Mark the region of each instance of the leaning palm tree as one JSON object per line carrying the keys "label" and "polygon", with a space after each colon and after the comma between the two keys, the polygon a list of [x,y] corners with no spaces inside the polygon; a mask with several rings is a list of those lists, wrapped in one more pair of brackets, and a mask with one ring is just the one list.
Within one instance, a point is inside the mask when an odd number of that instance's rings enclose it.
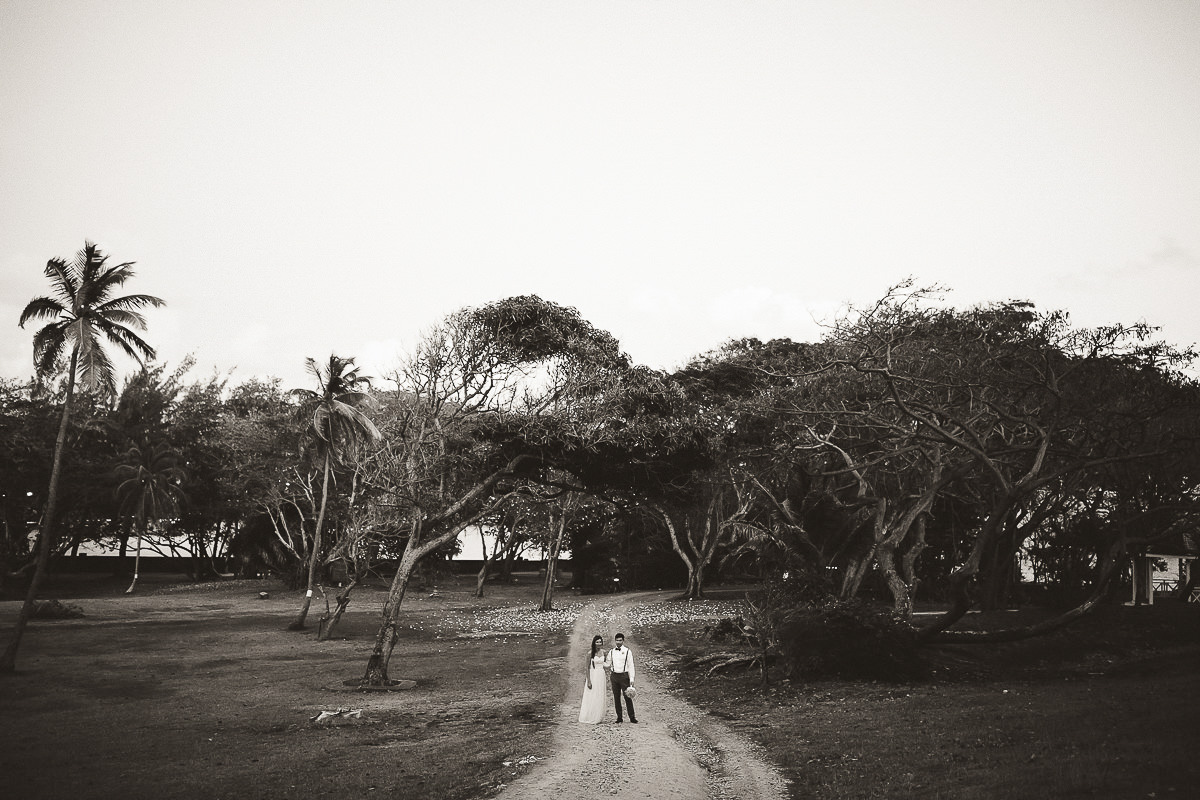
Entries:
{"label": "leaning palm tree", "polygon": [[134,573],[126,594],[132,593],[138,582],[142,541],[150,521],[156,521],[178,510],[184,496],[181,485],[186,475],[179,465],[179,453],[163,443],[145,447],[134,445],[124,454],[123,462],[116,467],[115,475],[121,481],[115,492],[122,512],[132,514],[137,532]]}
{"label": "leaning palm tree", "polygon": [[40,375],[52,374],[60,366],[64,355],[69,353],[63,408],[54,452],[46,505],[42,517],[34,574],[10,642],[0,658],[0,672],[13,672],[18,647],[44,577],[52,548],[59,479],[61,474],[74,390],[77,381],[88,388],[115,391],[115,368],[103,345],[107,342],[114,345],[136,360],[152,359],[156,352],[132,330],[145,330],[145,321],[138,310],[147,306],[162,306],[164,301],[156,297],[141,294],[113,297],[114,292],[133,276],[132,262],[109,267],[107,257],[90,241],[70,263],[62,259],[51,259],[44,268],[54,290],[54,295],[34,298],[23,310],[18,324],[22,327],[31,320],[52,320],[35,334],[33,341],[35,367]]}
{"label": "leaning palm tree", "polygon": [[342,358],[331,354],[327,369],[322,369],[312,357],[306,360],[308,371],[316,380],[320,390],[294,389],[289,394],[299,399],[302,418],[307,422],[311,445],[310,451],[321,463],[323,472],[321,498],[308,565],[306,594],[298,617],[288,627],[292,630],[303,630],[312,599],[317,568],[321,555],[321,541],[333,465],[359,450],[364,444],[378,440],[381,435],[372,421],[361,410],[371,405],[371,397],[359,387],[369,388],[370,380],[359,375],[353,358]]}

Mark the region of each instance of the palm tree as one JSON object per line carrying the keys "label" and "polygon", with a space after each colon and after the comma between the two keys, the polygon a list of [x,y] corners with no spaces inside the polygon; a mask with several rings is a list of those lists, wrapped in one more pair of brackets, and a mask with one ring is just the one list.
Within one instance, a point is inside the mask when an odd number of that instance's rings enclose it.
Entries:
{"label": "palm tree", "polygon": [[311,416],[308,431],[311,438],[311,452],[321,461],[323,473],[321,499],[308,566],[307,589],[303,604],[296,620],[289,625],[290,630],[303,630],[312,598],[317,567],[321,556],[321,541],[329,490],[330,476],[334,463],[340,463],[345,456],[357,452],[364,444],[379,440],[380,434],[374,423],[360,410],[371,405],[371,397],[359,387],[369,388],[370,380],[359,375],[353,358],[342,358],[331,354],[327,369],[322,369],[312,357],[306,360],[308,371],[316,380],[320,390],[294,389],[289,393],[300,400],[302,418],[306,420]]}
{"label": "palm tree", "polygon": [[115,491],[122,512],[133,514],[137,531],[137,541],[133,579],[125,594],[134,592],[139,575],[141,545],[149,521],[158,519],[177,510],[184,497],[181,484],[185,477],[184,471],[178,466],[179,456],[175,450],[162,443],[147,447],[133,446],[124,454],[124,462],[116,466],[115,475],[121,482]]}
{"label": "palm tree", "polygon": [[147,306],[162,306],[164,301],[156,297],[141,294],[113,297],[114,292],[134,275],[131,262],[109,267],[107,256],[89,241],[70,263],[58,258],[47,261],[45,271],[55,295],[33,298],[20,315],[20,328],[32,320],[52,320],[33,336],[34,365],[40,375],[50,374],[59,367],[65,352],[70,353],[63,407],[54,453],[46,505],[42,518],[34,575],[18,618],[12,639],[0,659],[0,672],[14,671],[17,650],[45,574],[55,534],[54,526],[59,484],[74,390],[77,380],[86,387],[115,392],[115,369],[103,343],[113,344],[136,360],[153,359],[155,351],[131,329],[146,330],[145,320],[138,310]]}

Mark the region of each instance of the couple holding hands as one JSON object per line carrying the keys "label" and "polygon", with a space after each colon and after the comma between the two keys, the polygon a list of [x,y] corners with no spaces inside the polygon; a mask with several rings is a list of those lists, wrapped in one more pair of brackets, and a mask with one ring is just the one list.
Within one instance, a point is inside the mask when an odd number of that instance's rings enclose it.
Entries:
{"label": "couple holding hands", "polygon": [[635,693],[633,686],[635,673],[633,652],[624,646],[624,633],[617,633],[614,638],[614,648],[606,653],[603,649],[603,637],[599,635],[593,637],[587,662],[586,680],[578,722],[592,724],[600,723],[605,716],[606,696],[606,672],[610,677],[616,712],[616,723],[622,723],[622,696],[631,723],[637,723],[633,700]]}

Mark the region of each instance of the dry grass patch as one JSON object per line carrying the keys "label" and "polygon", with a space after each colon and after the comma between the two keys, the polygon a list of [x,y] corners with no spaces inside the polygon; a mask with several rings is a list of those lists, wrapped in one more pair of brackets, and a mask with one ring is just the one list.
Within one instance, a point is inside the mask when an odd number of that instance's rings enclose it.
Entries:
{"label": "dry grass patch", "polygon": [[[237,582],[182,590],[168,586],[130,597],[72,597],[86,617],[33,624],[22,645],[17,674],[0,680],[0,701],[7,723],[0,732],[0,764],[6,796],[71,800],[90,798],[192,798],[405,797],[470,798],[486,796],[524,770],[529,757],[547,756],[554,709],[565,691],[559,666],[567,648],[566,613],[554,623],[533,611],[541,590],[535,586],[499,587],[481,602],[454,585],[407,600],[403,634],[392,663],[392,677],[416,682],[408,691],[360,692],[344,684],[362,675],[377,624],[380,592],[368,590],[357,597],[333,641],[316,642],[315,625],[303,634],[284,630],[300,599],[278,585]],[[341,708],[362,711],[315,723],[313,716]],[[0,625],[10,625],[17,603],[0,606]],[[258,599],[264,585],[271,598]],[[481,632],[478,619],[493,627]]]}
{"label": "dry grass patch", "polygon": [[[683,695],[761,743],[790,776],[795,798],[1193,797],[1200,779],[1200,670],[1200,606],[1164,605],[1147,608],[1109,607],[1056,635],[1003,645],[948,648],[933,654],[937,667],[932,680],[897,684],[857,681],[784,682],[777,677],[765,694],[759,686],[757,672],[706,678],[694,672],[676,672],[673,682]],[[676,655],[697,651],[699,625],[675,624],[655,627],[654,634]]]}

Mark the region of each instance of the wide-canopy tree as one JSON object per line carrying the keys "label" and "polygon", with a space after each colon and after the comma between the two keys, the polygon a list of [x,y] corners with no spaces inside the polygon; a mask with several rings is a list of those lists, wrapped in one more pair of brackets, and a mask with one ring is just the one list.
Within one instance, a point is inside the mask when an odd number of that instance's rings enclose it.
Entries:
{"label": "wide-canopy tree", "polygon": [[599,423],[585,415],[586,398],[614,384],[613,375],[629,369],[615,339],[582,319],[577,311],[529,295],[462,310],[430,331],[391,377],[396,391],[380,393],[380,420],[384,436],[368,480],[384,493],[392,548],[400,556],[384,607],[380,627],[361,682],[368,685],[386,685],[391,656],[398,637],[398,616],[408,583],[420,561],[459,536],[461,532],[500,509],[506,499],[520,494],[550,466],[553,453],[586,447]]}
{"label": "wide-canopy tree", "polygon": [[[869,309],[849,315],[835,326],[825,343],[835,349],[821,371],[833,375],[843,372],[864,383],[854,402],[848,400],[833,418],[851,413],[859,421],[892,431],[873,461],[894,471],[897,461],[914,452],[935,469],[922,484],[883,492],[883,500],[925,498],[919,516],[926,519],[939,494],[951,488],[975,507],[978,522],[969,532],[962,558],[944,580],[953,608],[925,629],[926,637],[935,637],[957,621],[977,601],[977,580],[997,571],[1010,570],[1016,550],[1046,511],[1046,493],[1103,484],[1105,471],[1119,464],[1150,463],[1164,454],[1162,440],[1149,434],[1160,429],[1167,406],[1162,387],[1175,381],[1173,369],[1191,356],[1150,340],[1151,331],[1144,325],[1076,329],[1062,312],[1039,312],[1027,303],[1004,303],[961,311],[936,306],[922,291],[898,291]],[[885,574],[890,569],[886,549],[878,549],[876,563]]]}
{"label": "wide-canopy tree", "polygon": [[48,403],[36,398],[34,383],[0,379],[0,488],[0,552],[0,589],[23,569],[32,569],[36,559],[32,558],[29,551],[27,532],[30,521],[37,517],[48,481],[57,419],[52,419]]}
{"label": "wide-canopy tree", "polygon": [[111,344],[136,360],[154,358],[155,350],[134,331],[147,327],[139,309],[164,304],[160,298],[142,294],[113,296],[134,275],[132,261],[112,266],[96,245],[88,241],[72,262],[57,258],[48,261],[44,271],[51,284],[54,295],[33,298],[23,310],[19,320],[20,327],[31,321],[50,320],[33,335],[34,366],[41,375],[51,373],[65,355],[68,359],[66,389],[39,538],[37,566],[11,640],[0,659],[0,671],[14,671],[17,650],[45,574],[55,536],[55,518],[73,396],[77,379],[84,386],[115,393],[115,368],[104,344]]}

